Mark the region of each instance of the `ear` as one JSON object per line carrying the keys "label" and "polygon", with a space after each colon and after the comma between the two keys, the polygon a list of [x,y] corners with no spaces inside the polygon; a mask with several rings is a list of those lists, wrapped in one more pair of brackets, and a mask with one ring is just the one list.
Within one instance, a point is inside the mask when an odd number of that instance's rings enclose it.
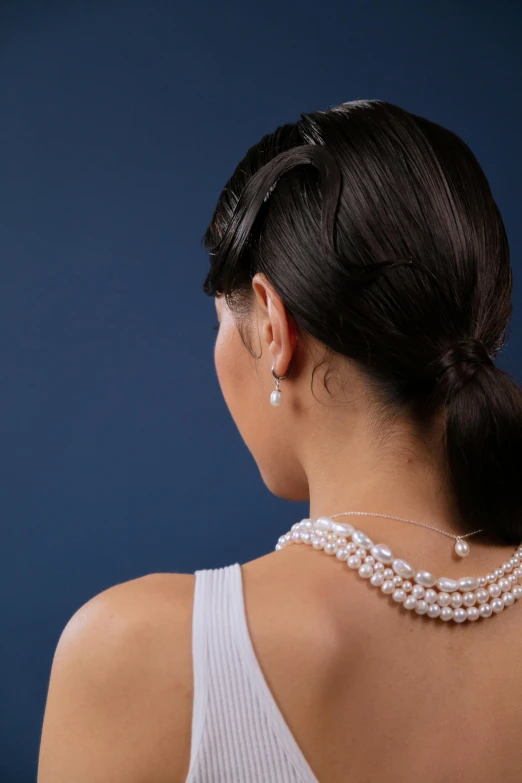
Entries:
{"label": "ear", "polygon": [[286,375],[294,352],[297,339],[295,328],[282,300],[270,282],[263,273],[256,273],[252,279],[252,284],[255,300],[255,304],[262,343],[268,345],[271,358],[271,365],[277,375],[282,376]]}

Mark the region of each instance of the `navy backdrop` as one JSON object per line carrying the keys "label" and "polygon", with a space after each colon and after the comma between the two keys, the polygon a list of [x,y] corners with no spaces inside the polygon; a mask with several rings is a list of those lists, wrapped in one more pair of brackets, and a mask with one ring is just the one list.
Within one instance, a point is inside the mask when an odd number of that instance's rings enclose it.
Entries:
{"label": "navy backdrop", "polygon": [[281,123],[298,119],[298,114],[356,98],[383,98],[452,128],[468,142],[486,171],[508,228],[515,282],[514,309],[509,346],[497,362],[522,382],[520,176],[521,9],[519,3],[386,1],[336,2],[193,3],[144,2],[3,2],[0,7],[1,283],[0,287],[1,405],[1,621],[0,776],[2,783],[35,781],[39,736],[52,657],[59,635],[70,616],[90,597],[113,584],[151,572],[193,570],[248,561],[271,550],[279,536],[308,509],[270,496],[224,404],[213,366],[214,304],[200,291],[208,261],[199,243],[222,187],[249,146]]}

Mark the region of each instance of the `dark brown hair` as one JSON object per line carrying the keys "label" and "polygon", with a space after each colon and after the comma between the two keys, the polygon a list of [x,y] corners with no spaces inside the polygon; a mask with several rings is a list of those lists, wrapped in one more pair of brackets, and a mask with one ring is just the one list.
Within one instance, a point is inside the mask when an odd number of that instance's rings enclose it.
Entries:
{"label": "dark brown hair", "polygon": [[444,449],[448,479],[465,527],[462,533],[482,528],[487,538],[516,545],[522,540],[522,498],[518,487],[522,460],[522,391],[513,379],[494,364],[494,357],[504,344],[512,310],[512,275],[505,227],[484,173],[470,148],[452,131],[382,100],[355,100],[321,111],[301,115],[299,122],[282,125],[250,148],[223,189],[202,242],[210,254],[211,265],[202,289],[211,297],[221,292],[238,316],[245,315],[252,300],[252,276],[263,271],[283,301],[297,331],[307,332],[332,351],[358,363],[390,416],[406,410],[421,428],[429,426],[435,413],[445,410]]}

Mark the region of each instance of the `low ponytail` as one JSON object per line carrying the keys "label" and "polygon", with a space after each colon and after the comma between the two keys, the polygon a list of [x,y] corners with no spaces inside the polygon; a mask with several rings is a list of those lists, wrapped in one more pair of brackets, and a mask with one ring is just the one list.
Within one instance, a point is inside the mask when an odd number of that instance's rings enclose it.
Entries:
{"label": "low ponytail", "polygon": [[441,357],[436,365],[439,369],[430,403],[433,407],[446,406],[446,422],[443,436],[448,478],[461,518],[467,522],[463,533],[481,529],[483,537],[506,544],[518,545],[522,539],[522,495],[520,489],[522,465],[522,391],[511,376],[493,364],[493,359],[479,341],[462,341],[454,346]]}

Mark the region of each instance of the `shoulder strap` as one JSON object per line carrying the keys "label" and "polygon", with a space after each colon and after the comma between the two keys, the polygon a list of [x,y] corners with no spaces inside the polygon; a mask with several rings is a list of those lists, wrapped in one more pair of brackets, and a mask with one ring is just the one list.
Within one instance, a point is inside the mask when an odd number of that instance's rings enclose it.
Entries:
{"label": "shoulder strap", "polygon": [[186,783],[207,783],[225,780],[229,783],[266,783],[267,779],[285,783],[318,783],[301,753],[272,696],[255,655],[247,627],[243,595],[241,566],[236,563],[227,567],[197,571],[194,597],[192,642],[193,652],[194,692],[190,765]]}
{"label": "shoulder strap", "polygon": [[207,629],[206,625],[207,605],[209,601],[211,574],[210,570],[195,571],[195,584],[192,620],[192,653],[193,675],[193,701],[190,764],[187,778],[187,782],[192,779],[191,776],[201,741],[207,708]]}

